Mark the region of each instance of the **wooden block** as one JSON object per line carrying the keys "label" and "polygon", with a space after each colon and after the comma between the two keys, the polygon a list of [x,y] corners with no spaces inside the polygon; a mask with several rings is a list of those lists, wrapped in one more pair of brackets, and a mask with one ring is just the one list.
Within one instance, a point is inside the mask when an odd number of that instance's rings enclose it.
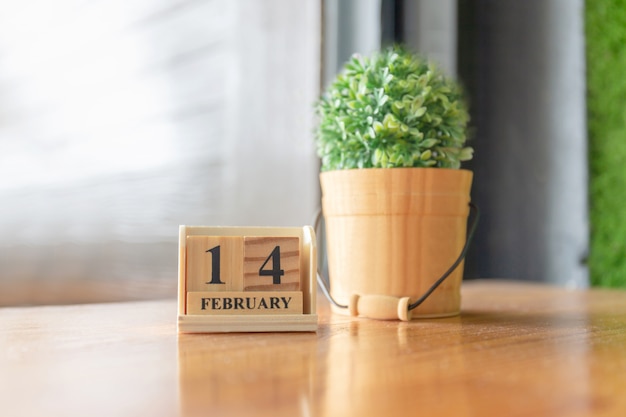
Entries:
{"label": "wooden block", "polygon": [[243,291],[243,238],[236,236],[187,236],[186,277],[187,283],[186,292],[203,291]]}
{"label": "wooden block", "polygon": [[[227,332],[272,332],[317,331],[316,301],[316,271],[317,263],[315,234],[311,226],[299,228],[183,226],[179,226],[178,276],[178,332],[185,333]],[[244,283],[244,265],[247,259],[248,276],[247,289]],[[274,279],[280,282],[274,285]],[[217,274],[215,264],[219,270]]]}
{"label": "wooden block", "polygon": [[297,291],[301,289],[300,259],[300,237],[244,236],[243,287],[245,291]]}
{"label": "wooden block", "polygon": [[187,292],[187,314],[192,315],[285,315],[302,314],[303,310],[303,300],[302,293],[298,291],[294,292],[286,291],[262,292]]}
{"label": "wooden block", "polygon": [[316,314],[293,314],[295,315],[253,316],[249,315],[245,316],[219,316],[197,315],[182,315],[178,317],[178,332],[183,333],[248,332],[315,332],[318,326]]}

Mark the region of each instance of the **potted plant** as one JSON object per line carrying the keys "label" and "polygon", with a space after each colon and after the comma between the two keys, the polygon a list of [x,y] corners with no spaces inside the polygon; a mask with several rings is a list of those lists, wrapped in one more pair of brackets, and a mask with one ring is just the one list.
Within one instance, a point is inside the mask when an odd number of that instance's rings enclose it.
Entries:
{"label": "potted plant", "polygon": [[462,162],[472,158],[472,149],[465,146],[469,116],[460,86],[434,65],[397,45],[367,57],[353,56],[318,102],[316,109],[320,119],[316,135],[317,152],[321,159],[322,204],[326,227],[331,296],[336,302],[335,311],[346,314],[405,319],[421,316],[446,316],[458,314],[460,309],[460,287],[463,271],[462,263],[428,298],[410,313],[406,314],[406,307],[428,291],[438,279],[454,263],[465,244],[472,172],[459,167]]}

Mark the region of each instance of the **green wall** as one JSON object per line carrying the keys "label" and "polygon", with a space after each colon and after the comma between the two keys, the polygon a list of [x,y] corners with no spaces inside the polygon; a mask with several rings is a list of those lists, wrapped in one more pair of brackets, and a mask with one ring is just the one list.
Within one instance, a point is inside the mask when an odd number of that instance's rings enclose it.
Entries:
{"label": "green wall", "polygon": [[586,0],[587,99],[588,115],[590,174],[590,207],[591,237],[589,262],[591,281],[592,285],[611,287],[626,287],[626,0]]}

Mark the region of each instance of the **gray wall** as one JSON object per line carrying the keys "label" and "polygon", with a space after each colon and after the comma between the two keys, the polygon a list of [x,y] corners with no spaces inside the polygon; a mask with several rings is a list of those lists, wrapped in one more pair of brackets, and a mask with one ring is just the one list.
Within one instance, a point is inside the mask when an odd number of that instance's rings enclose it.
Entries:
{"label": "gray wall", "polygon": [[588,248],[587,185],[584,31],[583,0],[577,0],[478,0],[470,1],[460,0],[460,75],[469,88],[472,98],[475,132],[475,158],[471,166],[475,173],[474,199],[481,207],[483,215],[476,241],[469,256],[467,270],[469,275],[479,277],[500,277],[544,281],[575,287],[587,286],[588,272],[584,262]]}
{"label": "gray wall", "polygon": [[379,49],[381,44],[381,0],[323,0],[323,60],[322,77],[324,86],[328,85],[343,66],[353,54],[369,54]]}

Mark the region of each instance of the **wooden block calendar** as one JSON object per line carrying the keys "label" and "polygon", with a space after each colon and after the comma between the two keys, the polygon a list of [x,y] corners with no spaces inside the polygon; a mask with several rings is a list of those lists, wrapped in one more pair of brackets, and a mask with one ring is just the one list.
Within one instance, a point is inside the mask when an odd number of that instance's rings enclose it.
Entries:
{"label": "wooden block calendar", "polygon": [[185,333],[224,332],[317,331],[316,301],[316,246],[314,230],[309,226],[298,228],[222,227],[180,226],[179,237],[179,269],[178,330]]}

